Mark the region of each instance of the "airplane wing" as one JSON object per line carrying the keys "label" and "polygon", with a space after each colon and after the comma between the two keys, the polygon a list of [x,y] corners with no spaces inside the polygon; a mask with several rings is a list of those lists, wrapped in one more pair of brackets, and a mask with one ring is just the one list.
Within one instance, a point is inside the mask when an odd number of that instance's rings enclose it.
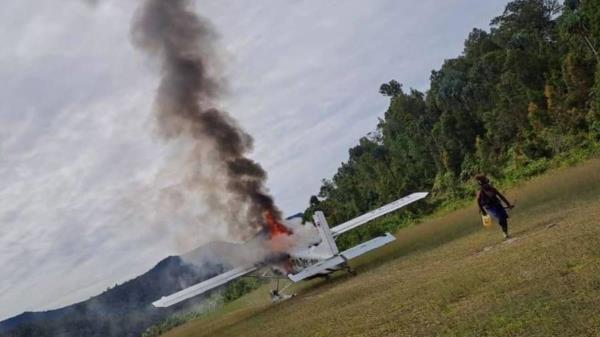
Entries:
{"label": "airplane wing", "polygon": [[330,229],[334,238],[365,223],[370,221],[376,218],[396,210],[421,199],[425,198],[429,194],[426,192],[422,192],[418,193],[414,193],[372,211],[334,227]]}
{"label": "airplane wing", "polygon": [[226,272],[201,282],[170,295],[162,298],[152,303],[153,306],[158,307],[168,307],[218,287],[227,283],[235,279],[250,273],[258,269],[258,267],[254,265],[247,265],[245,266],[239,267]]}
{"label": "airplane wing", "polygon": [[336,267],[343,263],[387,244],[397,239],[392,235],[387,233],[383,236],[381,236],[353,247],[330,258],[321,261],[304,269],[296,274],[289,274],[288,276],[293,282],[297,282],[324,272],[329,272],[336,269]]}

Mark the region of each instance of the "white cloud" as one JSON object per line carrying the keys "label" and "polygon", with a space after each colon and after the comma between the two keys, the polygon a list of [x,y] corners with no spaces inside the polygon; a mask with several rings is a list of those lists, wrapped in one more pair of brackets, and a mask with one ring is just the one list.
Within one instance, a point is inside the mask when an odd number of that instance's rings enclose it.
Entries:
{"label": "white cloud", "polygon": [[[146,59],[129,45],[129,22],[136,2],[107,0],[90,7],[79,1],[26,0],[0,3],[0,78],[0,203],[0,319],[27,310],[48,309],[83,299],[146,270],[166,255],[179,253],[205,241],[226,236],[225,229],[198,222],[192,206],[168,219],[154,208],[162,184],[167,185],[177,169],[156,177],[173,155],[172,148],[154,138],[151,107],[157,75]],[[221,36],[223,63],[231,87],[223,104],[256,139],[255,156],[270,172],[269,187],[287,214],[303,210],[310,195],[317,192],[322,178],[330,177],[356,140],[374,129],[388,102],[376,93],[380,84],[396,77],[408,87],[427,89],[429,71],[460,52],[463,40],[473,26],[485,27],[492,16],[500,13],[505,0],[399,1],[391,0],[263,1],[217,0],[204,2],[199,11],[211,19]]]}

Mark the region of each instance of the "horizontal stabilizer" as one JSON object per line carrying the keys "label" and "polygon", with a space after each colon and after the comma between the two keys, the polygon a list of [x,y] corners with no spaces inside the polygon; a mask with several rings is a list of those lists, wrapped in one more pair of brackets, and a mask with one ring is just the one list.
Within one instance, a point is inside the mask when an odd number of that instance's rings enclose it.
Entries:
{"label": "horizontal stabilizer", "polygon": [[421,199],[425,198],[428,194],[427,192],[422,192],[418,193],[414,193],[372,211],[334,227],[330,229],[334,238],[346,232],[362,225],[372,220],[410,204]]}
{"label": "horizontal stabilizer", "polygon": [[378,237],[358,245],[328,259],[319,262],[304,269],[300,272],[296,274],[289,274],[288,277],[294,282],[298,282],[304,279],[323,273],[327,273],[347,261],[390,243],[396,239],[393,235],[386,233],[386,235]]}
{"label": "horizontal stabilizer", "polygon": [[248,265],[233,269],[209,279],[201,282],[170,295],[162,298],[152,303],[156,307],[168,307],[193,297],[201,294],[225,284],[235,279],[255,271],[257,267],[253,265]]}

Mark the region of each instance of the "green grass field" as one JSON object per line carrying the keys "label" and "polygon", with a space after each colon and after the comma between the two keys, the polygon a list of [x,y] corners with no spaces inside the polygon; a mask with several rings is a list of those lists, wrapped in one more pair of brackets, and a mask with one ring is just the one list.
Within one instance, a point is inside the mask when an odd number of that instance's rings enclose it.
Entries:
{"label": "green grass field", "polygon": [[481,226],[476,207],[472,206],[423,221],[420,225],[399,230],[396,242],[353,262],[359,274],[355,277],[340,273],[330,281],[313,281],[296,288],[298,297],[275,305],[269,304],[267,287],[262,288],[208,316],[188,323],[168,333],[167,337],[238,336],[316,336],[600,336],[600,160],[595,160],[575,167],[559,170],[528,182],[506,192],[510,200],[517,200],[517,206],[511,214],[511,228],[514,238],[503,243],[499,228],[485,229]]}

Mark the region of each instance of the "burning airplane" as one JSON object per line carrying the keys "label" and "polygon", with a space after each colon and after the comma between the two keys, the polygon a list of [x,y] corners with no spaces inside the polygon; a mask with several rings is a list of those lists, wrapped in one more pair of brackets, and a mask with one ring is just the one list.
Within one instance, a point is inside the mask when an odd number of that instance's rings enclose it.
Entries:
{"label": "burning airplane", "polygon": [[[314,236],[306,232],[294,232],[269,214],[265,216],[267,232],[263,232],[257,236],[261,245],[266,248],[269,253],[264,255],[263,259],[243,265],[153,302],[155,307],[168,307],[204,293],[228,283],[238,278],[253,274],[257,277],[262,277],[288,279],[295,283],[318,276],[326,276],[336,271],[343,270],[353,273],[348,261],[385,245],[395,240],[394,236],[388,233],[365,242],[341,252],[337,248],[336,240],[340,235],[363,225],[381,216],[399,209],[426,197],[429,193],[423,192],[412,194],[336,226],[330,228],[322,211],[316,211],[313,217],[314,222],[306,225],[313,229]],[[278,289],[273,289],[274,299],[282,298]],[[260,270],[273,271],[270,275]]]}
{"label": "burning airplane", "polygon": [[188,196],[195,202],[202,202],[212,217],[227,226],[229,233],[241,238],[258,232],[247,244],[250,253],[239,266],[222,274],[154,302],[157,307],[170,306],[220,286],[237,278],[266,269],[278,277],[285,277],[294,282],[344,269],[351,271],[347,261],[395,240],[390,233],[341,252],[334,241],[340,235],[373,219],[424,198],[428,193],[415,193],[357,218],[330,228],[323,213],[316,211],[313,225],[303,225],[289,221],[284,221],[265,185],[267,174],[259,164],[248,157],[253,147],[253,140],[227,112],[221,110],[218,103],[224,84],[218,70],[214,41],[217,36],[210,23],[196,14],[191,0],[143,0],[130,27],[133,45],[153,58],[161,67],[161,77],[154,103],[159,136],[177,145],[185,164],[177,168],[180,183],[172,185],[179,200]]}

